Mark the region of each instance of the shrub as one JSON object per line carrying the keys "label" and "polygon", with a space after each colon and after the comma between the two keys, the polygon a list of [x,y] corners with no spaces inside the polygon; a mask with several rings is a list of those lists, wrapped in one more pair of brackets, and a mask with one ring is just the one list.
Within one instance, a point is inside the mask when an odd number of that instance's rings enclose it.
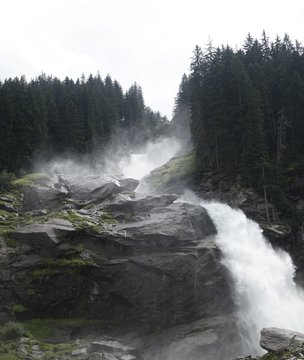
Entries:
{"label": "shrub", "polygon": [[6,171],[7,170],[2,170],[0,173],[0,190],[7,190],[11,188],[12,187],[11,182],[15,180],[15,175]]}
{"label": "shrub", "polygon": [[3,340],[11,340],[18,339],[23,336],[26,335],[26,331],[23,326],[19,323],[13,322],[7,322],[7,323],[1,326],[0,329],[0,339]]}

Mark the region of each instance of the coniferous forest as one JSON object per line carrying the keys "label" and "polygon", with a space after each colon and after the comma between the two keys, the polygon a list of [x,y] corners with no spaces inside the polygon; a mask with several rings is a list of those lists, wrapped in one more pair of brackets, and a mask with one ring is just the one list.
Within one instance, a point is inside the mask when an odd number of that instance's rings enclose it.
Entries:
{"label": "coniferous forest", "polygon": [[286,33],[282,40],[278,35],[272,43],[263,31],[261,41],[248,34],[242,49],[235,50],[228,46],[214,48],[210,42],[204,50],[196,45],[192,59],[190,76],[183,75],[176,101],[175,115],[179,113],[186,106],[190,106],[191,120],[191,131],[201,169],[210,169],[247,186],[251,186],[259,190],[272,201],[288,208],[285,195],[293,175],[304,170],[304,59],[303,48],[297,40],[294,44]]}
{"label": "coniferous forest", "polygon": [[29,171],[36,156],[43,154],[46,158],[55,155],[67,152],[86,154],[98,148],[102,151],[119,129],[135,129],[139,132],[148,133],[165,120],[158,112],[154,112],[145,105],[141,87],[135,83],[124,93],[119,83],[108,75],[103,80],[100,75],[94,76],[90,75],[87,79],[83,76],[75,81],[67,77],[62,81],[55,77],[43,74],[28,83],[24,77],[5,80],[0,86],[0,171],[14,172]]}
{"label": "coniferous forest", "polygon": [[[264,31],[259,41],[248,34],[242,49],[234,49],[228,46],[214,48],[211,42],[203,50],[196,45],[193,55],[189,75],[184,75],[176,99],[175,114],[183,118],[187,107],[191,115],[190,127],[201,170],[208,169],[248,186],[258,189],[270,201],[278,203],[288,209],[286,194],[289,190],[290,177],[304,170],[304,59],[303,48],[298,41],[293,42],[287,34],[282,38],[278,36],[271,42]],[[80,154],[88,154],[97,149],[103,150],[120,130],[131,130],[130,134],[139,133],[139,137],[145,137],[166,120],[159,112],[155,112],[145,105],[142,90],[135,82],[125,93],[119,83],[108,75],[103,80],[99,74],[74,80],[67,77],[63,80],[43,74],[28,82],[24,77],[5,80],[0,86],[0,171],[17,173],[30,170],[37,155],[47,158],[66,152]]]}

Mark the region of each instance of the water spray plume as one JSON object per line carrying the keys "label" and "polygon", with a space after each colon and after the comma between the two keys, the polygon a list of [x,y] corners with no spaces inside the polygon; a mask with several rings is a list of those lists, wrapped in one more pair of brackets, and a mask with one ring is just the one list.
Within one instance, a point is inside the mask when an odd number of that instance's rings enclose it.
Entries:
{"label": "water spray plume", "polygon": [[149,174],[152,170],[161,166],[167,162],[171,158],[180,150],[181,146],[177,139],[173,138],[163,138],[155,142],[148,142],[144,149],[139,149],[139,152],[131,154],[130,156],[122,158],[119,165],[125,177],[131,177],[139,180],[143,178],[144,176]]}

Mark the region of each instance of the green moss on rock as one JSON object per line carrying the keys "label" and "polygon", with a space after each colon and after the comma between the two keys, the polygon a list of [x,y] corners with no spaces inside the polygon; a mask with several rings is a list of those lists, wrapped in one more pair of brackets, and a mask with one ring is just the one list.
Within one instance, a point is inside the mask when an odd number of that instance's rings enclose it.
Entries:
{"label": "green moss on rock", "polygon": [[152,186],[157,189],[161,189],[165,188],[171,184],[183,181],[192,179],[196,176],[198,167],[195,153],[192,152],[187,155],[175,157],[170,160],[164,165],[154,170],[145,178],[146,182]]}
{"label": "green moss on rock", "polygon": [[277,353],[270,352],[264,355],[259,359],[263,360],[284,360],[289,359],[292,354],[288,351],[285,352]]}
{"label": "green moss on rock", "polygon": [[66,318],[56,319],[50,318],[52,319],[33,319],[25,321],[22,324],[27,331],[35,338],[39,340],[44,340],[54,335],[57,329],[69,329],[75,331],[90,327],[98,327],[104,325],[104,321],[100,320],[89,319],[83,318]]}
{"label": "green moss on rock", "polygon": [[104,213],[100,216],[100,224],[102,225],[103,223],[108,224],[115,225],[117,222],[114,217],[110,214],[106,212],[102,212]]}
{"label": "green moss on rock", "polygon": [[7,353],[9,354],[5,354],[1,355],[0,353],[0,360],[20,360],[20,357],[15,353],[16,354],[12,353]]}
{"label": "green moss on rock", "polygon": [[14,304],[12,307],[13,314],[14,313],[16,314],[26,312],[28,309],[24,306],[21,304]]}
{"label": "green moss on rock", "polygon": [[58,259],[44,258],[40,263],[40,268],[33,270],[31,274],[33,278],[38,278],[46,276],[50,276],[58,274],[67,272],[74,273],[80,272],[84,269],[92,265],[92,261],[87,259],[74,258],[70,259]]}
{"label": "green moss on rock", "polygon": [[50,181],[51,179],[49,175],[44,173],[34,173],[25,176],[16,180],[12,181],[12,185],[16,187],[35,187],[40,185],[46,182],[46,181]]}

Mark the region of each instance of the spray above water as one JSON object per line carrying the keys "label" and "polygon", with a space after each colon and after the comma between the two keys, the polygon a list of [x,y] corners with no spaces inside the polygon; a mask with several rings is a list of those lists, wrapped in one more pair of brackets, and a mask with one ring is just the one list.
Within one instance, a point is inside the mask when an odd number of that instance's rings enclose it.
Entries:
{"label": "spray above water", "polygon": [[[70,178],[81,179],[81,182],[85,182],[85,178],[92,177],[92,176],[105,178],[109,181],[112,179],[132,178],[138,180],[149,174],[152,170],[163,165],[179,151],[181,150],[181,143],[174,137],[168,137],[166,138],[161,138],[153,142],[149,140],[145,146],[137,148],[135,151],[117,147],[112,152],[111,146],[104,155],[96,153],[89,159],[85,157],[72,157],[56,158],[46,163],[42,161],[37,164],[36,169],[37,172],[45,172],[54,175],[58,174]],[[121,156],[122,152],[125,155]]]}
{"label": "spray above water", "polygon": [[259,346],[260,330],[264,327],[278,327],[304,332],[304,293],[302,289],[298,288],[294,281],[295,268],[289,255],[284,251],[275,251],[263,236],[261,228],[254,222],[248,219],[241,210],[235,210],[227,205],[215,202],[206,203],[188,194],[181,200],[198,203],[207,209],[217,228],[218,233],[216,241],[223,254],[222,262],[229,270],[232,277],[239,321],[239,332],[242,337],[245,354],[257,355],[262,352]]}
{"label": "spray above water", "polygon": [[145,148],[140,149],[140,152],[131,154],[128,156],[121,159],[119,166],[122,170],[124,176],[134,178],[139,180],[143,178],[144,176],[149,174],[152,170],[157,168],[163,165],[178,152],[181,148],[181,146],[177,139],[173,138],[163,138],[155,142],[148,142]]}

